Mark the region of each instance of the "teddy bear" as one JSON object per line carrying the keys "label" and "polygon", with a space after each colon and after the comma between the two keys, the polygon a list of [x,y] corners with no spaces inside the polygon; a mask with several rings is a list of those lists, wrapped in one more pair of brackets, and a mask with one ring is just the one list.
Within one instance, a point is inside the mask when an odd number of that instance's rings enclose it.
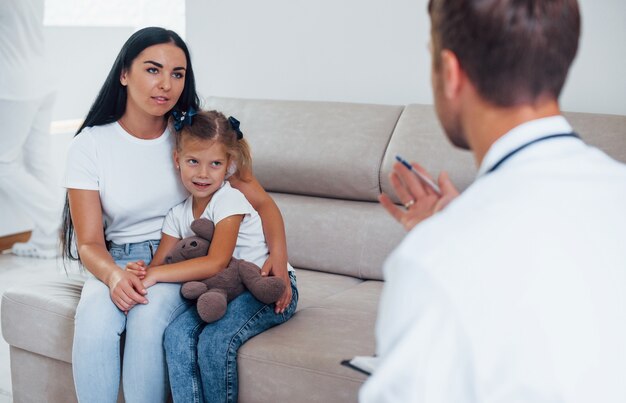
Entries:
{"label": "teddy bear", "polygon": [[[208,323],[216,321],[225,314],[228,302],[232,300],[248,289],[255,298],[266,304],[275,303],[283,293],[286,285],[280,278],[271,276],[263,277],[259,267],[253,263],[233,257],[226,268],[217,274],[207,279],[200,281],[190,281],[183,284],[181,290],[183,297],[190,300],[197,300],[197,310],[201,319]],[[207,255],[214,231],[214,223],[204,217],[193,221],[190,228],[196,235],[185,238],[179,241],[165,259],[165,263],[174,263],[193,258]]]}

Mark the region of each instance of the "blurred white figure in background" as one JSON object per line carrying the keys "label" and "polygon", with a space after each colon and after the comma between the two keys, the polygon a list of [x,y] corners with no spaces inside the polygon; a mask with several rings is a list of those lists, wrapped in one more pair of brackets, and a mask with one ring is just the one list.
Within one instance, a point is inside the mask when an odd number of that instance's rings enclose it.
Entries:
{"label": "blurred white figure in background", "polygon": [[15,244],[11,250],[15,255],[42,258],[52,258],[57,256],[57,242],[60,223],[60,194],[57,190],[59,184],[51,162],[49,129],[53,102],[55,97],[46,60],[43,30],[44,0],[1,0],[0,5],[0,188],[3,198],[7,197],[26,212],[35,224],[29,242]]}

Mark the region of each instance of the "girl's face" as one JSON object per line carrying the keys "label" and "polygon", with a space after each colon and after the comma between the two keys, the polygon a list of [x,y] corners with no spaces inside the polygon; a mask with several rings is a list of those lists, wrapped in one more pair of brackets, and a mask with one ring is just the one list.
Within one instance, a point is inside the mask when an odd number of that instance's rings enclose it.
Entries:
{"label": "girl's face", "polygon": [[221,187],[225,177],[229,163],[229,158],[224,145],[218,142],[211,140],[205,140],[187,137],[182,139],[181,149],[174,152],[175,165],[180,168],[181,179],[184,186],[193,196],[196,202],[204,202],[208,203],[215,192]]}
{"label": "girl's face", "polygon": [[133,61],[129,69],[121,73],[120,81],[127,89],[127,96],[126,113],[140,114],[158,117],[162,117],[175,106],[184,88],[186,70],[187,66],[185,53],[173,43],[165,43],[151,46],[143,50]]}

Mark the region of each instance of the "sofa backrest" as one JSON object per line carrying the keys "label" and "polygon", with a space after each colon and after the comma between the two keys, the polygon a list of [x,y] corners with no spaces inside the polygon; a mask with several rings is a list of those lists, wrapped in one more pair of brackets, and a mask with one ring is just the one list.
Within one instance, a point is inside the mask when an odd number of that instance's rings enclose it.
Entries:
{"label": "sofa backrest", "polygon": [[[326,102],[257,100],[212,97],[206,100],[204,108],[219,110],[240,120],[242,130],[252,149],[255,176],[277,202],[285,220],[290,263],[295,267],[347,275],[364,279],[382,279],[382,268],[385,258],[402,239],[406,232],[393,220],[376,200],[381,190],[396,199],[388,177],[397,153],[411,161],[419,161],[433,176],[446,169],[459,190],[464,190],[475,179],[476,167],[471,152],[455,149],[445,137],[431,105],[396,106]],[[580,113],[567,113],[566,117],[586,141],[603,149],[619,160],[626,161],[626,117]]]}
{"label": "sofa backrest", "polygon": [[219,110],[240,120],[242,130],[252,149],[254,173],[258,180],[274,197],[284,217],[288,243],[289,262],[295,267],[343,274],[366,279],[382,279],[381,269],[385,258],[403,237],[404,231],[384,210],[377,201],[380,190],[380,169],[388,143],[404,107],[399,106],[320,102],[252,100],[225,98],[208,98],[205,103],[204,108]]}
{"label": "sofa backrest", "polygon": [[564,112],[564,115],[568,121],[585,142],[602,150],[616,160],[626,163],[626,116],[590,113]]}
{"label": "sofa backrest", "polygon": [[436,179],[442,170],[448,171],[452,181],[457,187],[461,191],[468,187],[474,180],[477,171],[472,154],[468,151],[453,147],[444,134],[432,105],[423,105],[414,104],[406,106],[400,117],[390,142],[386,151],[381,170],[381,190],[392,197],[395,202],[399,203],[389,179],[393,164],[396,162],[395,156],[399,154],[409,161],[419,162]]}
{"label": "sofa backrest", "polygon": [[398,106],[321,102],[250,100],[219,98],[209,98],[206,107],[220,110],[226,114],[231,114],[241,121],[241,128],[252,149],[254,173],[268,191],[294,194],[364,201],[375,201],[379,193],[379,180],[380,164],[386,147],[403,108]]}

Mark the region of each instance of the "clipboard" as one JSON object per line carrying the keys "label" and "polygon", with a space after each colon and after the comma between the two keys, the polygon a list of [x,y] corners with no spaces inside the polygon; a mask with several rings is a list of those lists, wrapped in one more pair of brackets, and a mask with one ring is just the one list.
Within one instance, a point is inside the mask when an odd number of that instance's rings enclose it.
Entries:
{"label": "clipboard", "polygon": [[341,361],[341,365],[343,365],[366,375],[369,376],[373,373],[378,363],[378,356],[356,356],[351,359],[346,359]]}

